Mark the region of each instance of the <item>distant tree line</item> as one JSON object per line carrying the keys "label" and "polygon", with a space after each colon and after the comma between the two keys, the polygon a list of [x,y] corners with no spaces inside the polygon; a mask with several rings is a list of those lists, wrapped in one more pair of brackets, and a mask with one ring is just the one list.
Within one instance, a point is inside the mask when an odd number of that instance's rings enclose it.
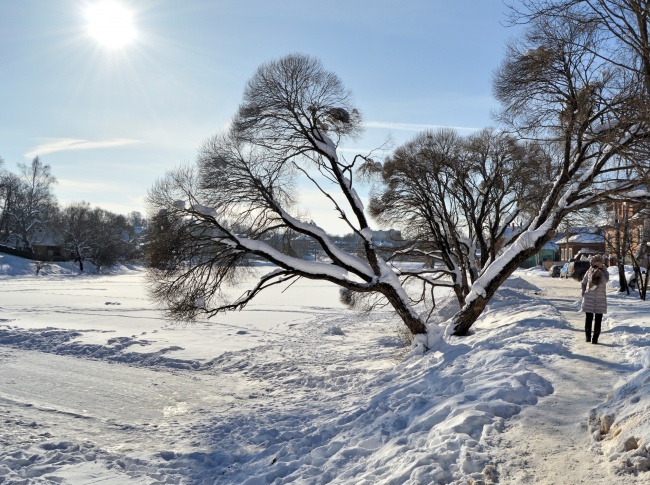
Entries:
{"label": "distant tree line", "polygon": [[5,170],[4,163],[0,158],[0,244],[21,251],[30,256],[47,259],[48,253],[36,254],[39,248],[61,249],[60,259],[74,260],[78,263],[80,271],[84,271],[84,262],[89,261],[99,268],[113,265],[119,262],[133,261],[142,257],[142,234],[147,225],[146,219],[138,212],[132,212],[126,216],[98,208],[93,208],[85,201],[71,203],[64,207],[60,206],[53,190],[56,180],[50,166],[37,157],[29,164],[18,164],[18,173]]}

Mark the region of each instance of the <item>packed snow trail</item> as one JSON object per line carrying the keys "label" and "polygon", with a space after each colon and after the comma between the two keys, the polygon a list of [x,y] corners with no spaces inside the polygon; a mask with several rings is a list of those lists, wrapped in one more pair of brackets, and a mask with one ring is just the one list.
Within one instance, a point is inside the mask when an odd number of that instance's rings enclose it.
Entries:
{"label": "packed snow trail", "polygon": [[[510,419],[503,434],[498,436],[496,444],[499,448],[497,462],[498,484],[572,485],[581,483],[610,485],[613,481],[603,457],[599,452],[590,435],[587,423],[590,410],[605,400],[620,378],[635,371],[617,345],[608,334],[607,314],[604,319],[602,332],[597,346],[586,342],[584,331],[584,313],[579,312],[580,286],[577,281],[534,277],[529,280],[544,290],[541,296],[555,306],[572,326],[570,330],[560,329],[565,335],[569,351],[562,355],[549,355],[549,360],[538,372],[552,383],[554,392],[541,400],[536,406],[527,407],[519,414]],[[616,477],[616,483],[621,485],[639,483],[640,478],[628,475]]]}

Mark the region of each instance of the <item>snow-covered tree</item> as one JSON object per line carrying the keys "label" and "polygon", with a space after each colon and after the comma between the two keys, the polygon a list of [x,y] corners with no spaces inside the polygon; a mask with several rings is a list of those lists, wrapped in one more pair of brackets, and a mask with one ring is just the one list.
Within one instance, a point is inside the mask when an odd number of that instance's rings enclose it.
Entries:
{"label": "snow-covered tree", "polygon": [[[509,44],[505,60],[495,76],[495,95],[503,103],[502,122],[522,138],[534,139],[553,148],[555,173],[540,209],[513,242],[493,261],[484,267],[466,299],[466,304],[452,321],[456,334],[466,334],[503,281],[524,261],[537,252],[552,236],[565,215],[616,197],[647,197],[647,191],[638,191],[639,181],[645,179],[648,166],[647,151],[650,131],[646,93],[642,77],[600,54],[609,47],[608,39],[603,37],[597,25],[574,20],[572,16],[561,17],[541,15],[530,20],[523,38]],[[635,173],[632,178],[623,177],[622,173]]]}
{"label": "snow-covered tree", "polygon": [[111,266],[121,261],[128,261],[133,259],[135,252],[133,229],[128,220],[124,215],[118,214],[99,208],[94,208],[91,214],[91,223],[94,230],[94,236],[91,253],[88,259],[99,269]]}
{"label": "snow-covered tree", "polygon": [[[358,167],[375,163],[369,156],[357,155],[349,162],[336,150],[341,139],[358,135],[362,127],[361,116],[352,103],[350,93],[335,74],[324,69],[319,60],[296,53],[262,65],[247,83],[241,104],[230,129],[206,142],[200,152],[196,168],[180,169],[170,173],[150,190],[148,198],[152,223],[151,232],[157,232],[157,244],[149,244],[149,260],[157,262],[149,269],[153,295],[167,307],[172,318],[186,319],[232,309],[241,309],[263,290],[273,285],[290,283],[301,277],[329,281],[353,292],[378,294],[389,302],[413,334],[425,333],[426,327],[400,283],[401,275],[381,258],[372,239],[373,234],[353,182]],[[361,238],[364,246],[359,254],[351,254],[338,247],[321,227],[311,220],[303,220],[298,209],[298,194],[305,183],[316,189],[351,230]],[[226,290],[230,283],[242,281],[242,274],[248,270],[252,257],[273,263],[277,268],[265,274],[239,297],[232,299]],[[310,239],[327,255],[328,261],[307,261],[294,256],[286,237],[290,232]],[[166,238],[165,227],[171,232]]]}
{"label": "snow-covered tree", "polygon": [[56,214],[57,202],[51,187],[56,183],[56,178],[52,175],[50,166],[40,161],[39,157],[35,157],[30,165],[19,164],[19,176],[7,178],[5,187],[10,191],[5,201],[5,209],[3,213],[8,229],[7,239],[21,249],[31,251],[32,245],[43,241],[48,233],[46,227]]}
{"label": "snow-covered tree", "polygon": [[381,171],[383,186],[371,200],[370,213],[382,222],[399,228],[413,244],[397,251],[395,255],[426,256],[430,267],[426,275],[412,269],[413,276],[428,286],[452,286],[460,306],[464,305],[471,286],[478,277],[480,270],[496,258],[497,252],[507,246],[513,239],[512,224],[517,223],[539,207],[539,195],[548,183],[544,176],[548,170],[549,158],[539,146],[521,143],[505,133],[487,129],[464,138],[451,129],[423,132],[396,150],[384,163]]}
{"label": "snow-covered tree", "polygon": [[93,254],[93,249],[97,243],[98,228],[90,205],[85,201],[70,204],[61,211],[59,219],[58,229],[62,235],[65,249],[73,256],[75,261],[79,264],[79,270],[83,272],[84,268],[83,263],[87,259]]}
{"label": "snow-covered tree", "polygon": [[11,210],[11,206],[15,198],[16,189],[19,185],[18,177],[7,171],[3,168],[4,162],[0,157],[0,243],[6,242],[10,233],[9,226],[9,214]]}

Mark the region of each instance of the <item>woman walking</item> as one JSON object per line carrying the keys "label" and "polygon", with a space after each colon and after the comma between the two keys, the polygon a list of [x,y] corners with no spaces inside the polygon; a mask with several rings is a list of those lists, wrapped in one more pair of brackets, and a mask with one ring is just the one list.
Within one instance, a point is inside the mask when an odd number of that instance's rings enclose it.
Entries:
{"label": "woman walking", "polygon": [[[598,255],[591,258],[591,267],[585,274],[582,281],[582,302],[581,311],[586,313],[585,327],[586,341],[597,345],[601,329],[601,325],[603,314],[607,313],[607,307],[606,286],[609,276],[606,268],[603,267],[603,257]],[[592,322],[595,323],[592,337]]]}

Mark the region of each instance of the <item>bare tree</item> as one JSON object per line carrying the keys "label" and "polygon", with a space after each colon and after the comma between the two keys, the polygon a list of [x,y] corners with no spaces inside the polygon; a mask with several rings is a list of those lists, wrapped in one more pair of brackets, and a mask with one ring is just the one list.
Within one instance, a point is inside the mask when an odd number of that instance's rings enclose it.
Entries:
{"label": "bare tree", "polygon": [[144,254],[147,267],[162,270],[173,264],[173,260],[183,260],[175,254],[178,248],[182,248],[182,241],[184,236],[183,221],[183,217],[176,214],[170,215],[167,210],[163,208],[151,216],[149,227],[145,239],[145,250]]}
{"label": "bare tree", "polygon": [[539,183],[549,159],[545,152],[532,144],[518,143],[514,138],[504,133],[487,129],[464,138],[452,130],[440,130],[436,132],[423,132],[401,147],[384,163],[381,173],[384,184],[379,192],[371,199],[370,213],[381,221],[400,228],[413,244],[396,252],[395,256],[410,255],[427,256],[431,269],[425,274],[411,269],[411,276],[420,280],[424,286],[451,286],[461,307],[479,275],[481,269],[495,259],[498,253],[512,241],[514,233],[509,226],[539,206],[538,195],[545,182]]}
{"label": "bare tree", "polygon": [[8,239],[12,240],[17,247],[30,251],[33,244],[40,242],[47,236],[46,227],[55,214],[57,202],[52,190],[52,185],[56,183],[56,179],[51,172],[51,167],[47,164],[43,164],[37,156],[30,165],[19,164],[19,175],[17,179],[9,180],[7,187],[10,187],[11,192],[6,209],[7,224],[10,226]]}
{"label": "bare tree", "polygon": [[93,237],[91,245],[91,250],[88,260],[92,262],[100,271],[102,267],[109,267],[121,262],[130,261],[134,255],[134,246],[133,229],[128,220],[124,215],[118,214],[99,208],[94,208],[90,216],[90,224],[93,229]]}
{"label": "bare tree", "polygon": [[14,174],[4,170],[0,170],[0,242],[4,243],[7,242],[11,233],[11,223],[13,219],[10,215],[14,213],[14,208],[21,184],[20,178]]}
{"label": "bare tree", "polygon": [[453,289],[459,302],[463,303],[469,287],[468,277],[478,274],[469,255],[477,249],[461,235],[462,226],[468,227],[462,219],[456,195],[458,189],[456,174],[460,169],[461,139],[454,130],[441,130],[437,132],[424,132],[396,150],[385,162],[380,172],[384,183],[383,189],[372,197],[369,209],[371,214],[382,223],[401,228],[407,239],[413,241],[412,245],[400,249],[394,256],[409,255],[425,257],[430,268],[426,273],[415,270],[409,271],[411,277],[420,281],[425,295],[427,287],[447,286]]}
{"label": "bare tree", "polygon": [[[495,76],[495,94],[503,105],[502,121],[520,136],[555,147],[555,177],[538,212],[511,245],[490,264],[484,267],[466,299],[466,304],[453,319],[455,333],[461,335],[469,330],[498,288],[520,264],[538,251],[552,236],[556,227],[567,214],[600,203],[616,195],[647,196],[647,192],[632,192],[638,187],[638,179],[645,176],[647,162],[639,155],[646,151],[650,133],[643,100],[644,92],[638,76],[599,55],[606,47],[607,41],[593,24],[574,21],[571,14],[561,17],[540,15],[530,21],[523,38],[509,45],[505,61]],[[632,180],[621,177],[621,169],[634,171],[635,175]]]}
{"label": "bare tree", "polygon": [[514,23],[529,22],[544,18],[562,22],[567,21],[573,24],[579,24],[599,31],[605,42],[592,51],[598,58],[626,71],[630,75],[638,79],[646,96],[650,96],[650,0],[521,0],[511,7],[512,19]]}
{"label": "bare tree", "polygon": [[[156,262],[149,270],[152,292],[174,318],[191,319],[199,315],[212,316],[221,311],[241,309],[263,290],[274,285],[290,283],[301,277],[329,281],[351,291],[381,295],[396,311],[413,334],[426,333],[426,327],[400,283],[400,275],[380,257],[372,238],[373,234],[353,183],[357,169],[374,162],[368,155],[357,155],[350,162],[339,155],[337,148],[340,139],[357,136],[361,130],[361,116],[352,103],[350,94],[335,74],[325,70],[319,61],[305,55],[295,54],[262,65],[247,83],[241,104],[229,131],[207,141],[201,149],[196,168],[180,169],[170,173],[149,191],[148,201],[157,243],[148,245],[148,260]],[[298,207],[299,182],[314,187],[350,229],[362,239],[363,247],[359,255],[343,251],[316,222],[302,220]],[[241,273],[248,270],[252,257],[273,263],[277,268],[262,276],[240,298],[231,298],[226,290],[233,282],[242,281]],[[291,253],[290,232],[309,238],[330,259],[326,262],[302,260]]]}
{"label": "bare tree", "polygon": [[620,284],[619,291],[629,293],[629,287],[624,268],[626,257],[629,251],[631,239],[629,227],[630,208],[627,201],[612,201],[613,217],[608,223],[609,227],[609,237],[606,237],[606,249],[615,255],[619,274],[619,280]]}
{"label": "bare tree", "polygon": [[93,248],[96,244],[97,232],[97,224],[94,224],[92,210],[87,202],[83,202],[73,203],[64,208],[61,212],[60,216],[59,231],[63,234],[64,245],[65,249],[71,254],[79,265],[79,269],[82,273],[84,270],[83,262],[92,254]]}
{"label": "bare tree", "polygon": [[99,269],[106,266],[111,266],[120,261],[126,262],[131,260],[138,255],[134,233],[133,221],[138,222],[143,222],[132,214],[129,218],[100,208],[91,208],[89,203],[83,201],[70,204],[61,211],[57,223],[57,231],[62,235],[65,248],[79,265],[79,270],[84,272],[84,261],[90,261]]}

